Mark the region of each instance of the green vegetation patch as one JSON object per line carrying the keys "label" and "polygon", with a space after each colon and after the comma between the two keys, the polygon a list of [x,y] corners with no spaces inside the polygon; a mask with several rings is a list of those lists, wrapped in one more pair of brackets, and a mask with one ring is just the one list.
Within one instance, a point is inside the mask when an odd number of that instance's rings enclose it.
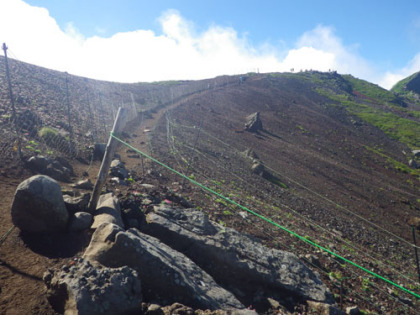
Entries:
{"label": "green vegetation patch", "polygon": [[60,134],[56,129],[49,127],[42,127],[38,132],[38,136],[47,144],[53,146],[59,146],[65,143],[65,142],[69,140],[67,139]]}
{"label": "green vegetation patch", "polygon": [[341,75],[345,80],[349,82],[353,90],[358,92],[364,95],[369,98],[380,102],[389,103],[400,103],[400,99],[392,92],[385,89],[379,86],[363,80],[355,78],[350,75]]}
{"label": "green vegetation patch", "polygon": [[357,116],[368,123],[379,128],[387,134],[388,136],[405,144],[414,150],[420,148],[420,123],[396,115],[374,107],[353,101],[349,95],[341,94],[336,94],[323,88],[317,88],[316,92],[327,97],[342,106],[346,108],[349,113]]}
{"label": "green vegetation patch", "polygon": [[47,141],[47,140],[51,140],[59,136],[59,135],[58,131],[52,128],[48,127],[44,127],[39,130],[38,135],[41,138]]}
{"label": "green vegetation patch", "polygon": [[413,176],[417,177],[418,180],[420,180],[420,170],[416,169],[413,169],[403,163],[400,162],[396,160],[385,154],[378,149],[373,148],[368,146],[364,146],[365,149],[378,155],[386,159],[387,162],[396,170],[400,172],[409,174]]}

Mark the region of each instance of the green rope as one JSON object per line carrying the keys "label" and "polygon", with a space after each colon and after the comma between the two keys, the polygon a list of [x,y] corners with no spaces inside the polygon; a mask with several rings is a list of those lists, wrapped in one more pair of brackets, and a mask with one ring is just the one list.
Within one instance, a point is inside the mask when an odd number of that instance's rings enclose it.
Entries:
{"label": "green rope", "polygon": [[13,224],[13,226],[9,228],[9,229],[0,239],[0,245],[2,245],[2,244],[13,230],[14,230],[15,226]]}
{"label": "green rope", "polygon": [[178,175],[205,190],[216,196],[221,198],[230,203],[235,205],[240,208],[269,223],[281,229],[303,241],[328,253],[357,268],[379,279],[384,281],[393,286],[419,299],[420,299],[420,295],[417,294],[397,284],[390,280],[383,277],[378,274],[367,269],[351,261],[312,241],[282,226],[268,218],[254,211],[249,209],[242,205],[230,199],[194,180],[163,163],[150,156],[127,143],[117,137],[111,132],[111,136],[121,143],[133,150],[163,167]]}

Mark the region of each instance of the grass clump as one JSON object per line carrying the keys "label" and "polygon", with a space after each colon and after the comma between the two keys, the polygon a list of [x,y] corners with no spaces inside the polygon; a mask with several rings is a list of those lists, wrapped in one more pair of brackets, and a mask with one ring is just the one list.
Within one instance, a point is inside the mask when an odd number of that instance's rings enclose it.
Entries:
{"label": "grass clump", "polygon": [[59,135],[58,131],[53,128],[49,127],[44,127],[40,129],[38,133],[38,136],[44,140],[51,139],[55,138],[55,137],[59,136]]}
{"label": "grass clump", "polygon": [[56,129],[49,127],[42,127],[38,132],[38,136],[48,145],[56,147],[58,147],[62,145],[66,142],[66,138],[61,135]]}
{"label": "grass clump", "polygon": [[420,170],[416,169],[413,169],[406,165],[390,157],[379,150],[368,146],[364,146],[364,148],[386,159],[387,163],[389,163],[392,167],[394,169],[400,172],[412,175],[413,176],[420,180]]}

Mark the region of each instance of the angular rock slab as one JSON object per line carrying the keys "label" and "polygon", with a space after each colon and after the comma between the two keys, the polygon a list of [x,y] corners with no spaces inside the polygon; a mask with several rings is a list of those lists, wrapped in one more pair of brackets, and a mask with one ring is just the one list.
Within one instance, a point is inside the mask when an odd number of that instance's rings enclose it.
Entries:
{"label": "angular rock slab", "polygon": [[263,129],[263,127],[259,112],[256,112],[246,117],[245,129],[248,131],[252,132],[256,132]]}
{"label": "angular rock slab", "polygon": [[127,267],[116,268],[116,269],[103,267],[93,266],[90,262],[80,258],[73,266],[63,266],[61,270],[51,271],[45,273],[43,278],[47,288],[47,297],[54,309],[60,313],[85,315],[96,314],[105,314],[109,315],[140,311],[142,299],[141,288],[141,284],[137,272]]}
{"label": "angular rock slab", "polygon": [[94,221],[90,229],[95,229],[103,223],[112,223],[124,228],[123,220],[122,220],[120,207],[118,199],[114,197],[112,193],[108,193],[100,196],[97,205],[96,211],[93,213],[94,217]]}
{"label": "angular rock slab", "polygon": [[333,296],[315,273],[307,267],[292,253],[268,248],[255,239],[229,228],[223,228],[209,220],[203,212],[193,209],[178,209],[163,206],[155,208],[156,213],[148,213],[147,218],[148,223],[145,232],[157,238],[169,246],[184,253],[214,278],[220,284],[232,288],[233,292],[242,292],[246,296],[253,296],[258,287],[271,292],[282,292],[306,300],[312,300],[327,303],[334,303]]}
{"label": "angular rock slab", "polygon": [[113,224],[104,224],[98,227],[92,237],[91,242],[83,257],[89,260],[98,262],[104,266],[113,267],[127,266],[137,271],[142,282],[144,295],[149,291],[152,299],[158,296],[167,302],[178,302],[196,308],[216,310],[217,309],[241,309],[245,308],[232,294],[221,287],[206,273],[187,257],[162,243],[154,237],[141,233],[135,229],[125,231]]}
{"label": "angular rock slab", "polygon": [[23,231],[40,233],[45,232],[65,232],[68,221],[69,215],[65,206],[60,186],[56,180],[44,175],[37,175],[29,178],[19,184],[15,193],[11,209],[12,223]]}

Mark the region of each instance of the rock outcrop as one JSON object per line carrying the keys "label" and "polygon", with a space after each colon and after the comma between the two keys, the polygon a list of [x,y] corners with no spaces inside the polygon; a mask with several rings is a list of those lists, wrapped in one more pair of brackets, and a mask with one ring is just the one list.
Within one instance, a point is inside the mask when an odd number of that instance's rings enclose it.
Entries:
{"label": "rock outcrop", "polygon": [[94,221],[91,228],[95,229],[103,223],[112,223],[124,228],[123,220],[122,220],[120,207],[118,199],[114,197],[112,193],[108,193],[100,196],[97,205],[96,211],[93,212],[94,217]]}
{"label": "rock outcrop", "polygon": [[64,265],[61,269],[55,271],[51,270],[45,273],[43,278],[47,288],[47,295],[50,303],[56,311],[62,314],[77,314],[81,315],[100,314],[107,315],[132,313],[140,311],[142,301],[141,282],[136,271],[125,266],[120,268],[109,268],[98,266],[93,266],[90,262],[83,259],[74,260],[73,266]]}
{"label": "rock outcrop", "polygon": [[[241,296],[245,299],[253,298],[258,290],[264,291],[264,296],[270,296],[281,298],[282,292],[302,300],[311,300],[329,303],[333,303],[333,298],[328,289],[321,281],[317,275],[308,268],[293,254],[279,250],[266,248],[257,240],[229,228],[223,228],[209,220],[202,212],[192,209],[177,209],[161,206],[147,216],[148,223],[145,232],[161,240],[169,246],[184,253],[218,281],[222,285],[231,289],[237,296]],[[244,304],[252,304],[251,301],[245,302],[241,300]]]}
{"label": "rock outcrop", "polygon": [[34,171],[51,177],[59,181],[68,182],[70,181],[70,177],[74,174],[71,165],[67,161],[62,158],[53,159],[40,155],[36,156],[33,156],[27,160],[27,166]]}
{"label": "rock outcrop", "polygon": [[263,129],[262,121],[261,121],[259,112],[256,112],[246,117],[245,130],[248,131],[253,132],[257,132]]}
{"label": "rock outcrop", "polygon": [[264,176],[268,175],[263,164],[260,160],[259,157],[253,149],[249,148],[244,152],[244,155],[252,162],[251,169],[252,173],[256,174],[260,176]]}
{"label": "rock outcrop", "polygon": [[63,198],[60,185],[53,179],[44,175],[36,175],[26,180],[19,184],[15,193],[14,199],[12,204],[11,213],[13,224],[23,231],[32,232],[62,232],[66,230],[69,216]]}
{"label": "rock outcrop", "polygon": [[257,161],[252,164],[251,169],[252,173],[262,176],[265,174],[265,168],[263,164],[261,162]]}
{"label": "rock outcrop", "polygon": [[114,224],[104,224],[99,226],[93,235],[91,242],[84,255],[86,259],[97,262],[108,267],[114,267],[127,266],[137,271],[142,282],[144,296],[151,300],[158,297],[162,300],[170,303],[179,302],[194,308],[215,310],[220,309],[243,309],[244,307],[232,294],[221,287],[206,273],[182,253],[178,252],[151,236],[141,233],[135,229],[125,231]]}

